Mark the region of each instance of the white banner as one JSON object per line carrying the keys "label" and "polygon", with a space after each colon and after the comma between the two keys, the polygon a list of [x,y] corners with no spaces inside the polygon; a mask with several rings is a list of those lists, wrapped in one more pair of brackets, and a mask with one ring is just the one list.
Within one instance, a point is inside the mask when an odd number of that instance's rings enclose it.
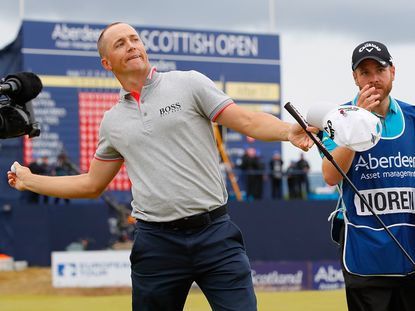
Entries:
{"label": "white banner", "polygon": [[131,287],[130,270],[130,263],[129,259],[130,251],[110,251],[90,251],[68,252],[52,252],[52,283],[53,287]]}
{"label": "white banner", "polygon": [[[378,215],[400,213],[411,213],[415,214],[415,189],[411,187],[396,187],[394,188],[383,188],[364,190],[359,190],[360,194],[364,197],[372,208]],[[357,215],[362,216],[371,216],[372,214],[365,204],[360,199],[356,194],[354,200]]]}

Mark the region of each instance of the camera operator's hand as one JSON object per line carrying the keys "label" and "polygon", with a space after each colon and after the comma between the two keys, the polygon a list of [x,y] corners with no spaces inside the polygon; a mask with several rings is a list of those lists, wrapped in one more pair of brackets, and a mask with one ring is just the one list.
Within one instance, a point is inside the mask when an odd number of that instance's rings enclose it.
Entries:
{"label": "camera operator's hand", "polygon": [[14,162],[11,168],[11,169],[12,170],[7,172],[8,182],[10,186],[18,190],[22,191],[27,189],[24,184],[24,182],[25,178],[31,174],[32,174],[29,168],[22,166],[17,162]]}

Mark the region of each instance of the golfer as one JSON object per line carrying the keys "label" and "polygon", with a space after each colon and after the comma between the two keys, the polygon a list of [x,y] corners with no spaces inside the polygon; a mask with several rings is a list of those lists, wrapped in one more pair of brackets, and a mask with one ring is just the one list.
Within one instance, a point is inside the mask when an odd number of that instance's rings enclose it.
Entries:
{"label": "golfer", "polygon": [[254,293],[249,262],[240,230],[230,221],[226,205],[228,196],[219,166],[219,159],[212,127],[212,121],[254,138],[266,141],[290,141],[299,148],[307,150],[312,146],[312,142],[300,126],[287,123],[269,114],[248,111],[233,103],[232,99],[216,88],[214,83],[201,73],[195,71],[159,73],[150,63],[144,46],[136,30],[130,25],[123,23],[115,23],[106,27],[99,36],[98,45],[102,66],[113,73],[122,86],[119,100],[104,116],[100,127],[98,147],[87,173],[75,176],[52,177],[35,175],[15,161],[15,173],[8,171],[8,183],[17,190],[28,190],[46,195],[65,198],[94,198],[101,195],[124,163],[132,183],[132,215],[137,219],[135,239],[131,254],[132,301],[133,310],[154,311],[182,310],[189,290],[193,282],[197,283],[206,296],[213,310],[256,311],[256,298]]}

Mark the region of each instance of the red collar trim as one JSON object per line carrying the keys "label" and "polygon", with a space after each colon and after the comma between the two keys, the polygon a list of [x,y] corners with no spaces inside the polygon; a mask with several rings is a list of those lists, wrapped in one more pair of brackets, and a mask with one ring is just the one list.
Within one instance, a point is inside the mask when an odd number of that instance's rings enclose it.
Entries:
{"label": "red collar trim", "polygon": [[[131,91],[130,94],[137,102],[139,105],[140,97],[140,93],[136,91]],[[147,80],[152,80],[154,73],[155,72],[157,71],[155,66],[154,65],[151,69],[151,70],[147,78]]]}
{"label": "red collar trim", "polygon": [[136,91],[132,91],[131,93],[130,91],[130,95],[137,101],[138,104],[140,100],[140,93]]}

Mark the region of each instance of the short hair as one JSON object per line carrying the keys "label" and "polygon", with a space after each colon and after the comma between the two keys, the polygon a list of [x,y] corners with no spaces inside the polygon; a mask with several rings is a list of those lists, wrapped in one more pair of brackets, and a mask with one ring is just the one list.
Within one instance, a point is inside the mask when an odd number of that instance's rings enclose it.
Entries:
{"label": "short hair", "polygon": [[106,31],[113,26],[118,24],[122,24],[122,22],[113,22],[105,27],[102,31],[97,41],[97,49],[101,58],[103,57],[104,53],[104,51],[103,38]]}

